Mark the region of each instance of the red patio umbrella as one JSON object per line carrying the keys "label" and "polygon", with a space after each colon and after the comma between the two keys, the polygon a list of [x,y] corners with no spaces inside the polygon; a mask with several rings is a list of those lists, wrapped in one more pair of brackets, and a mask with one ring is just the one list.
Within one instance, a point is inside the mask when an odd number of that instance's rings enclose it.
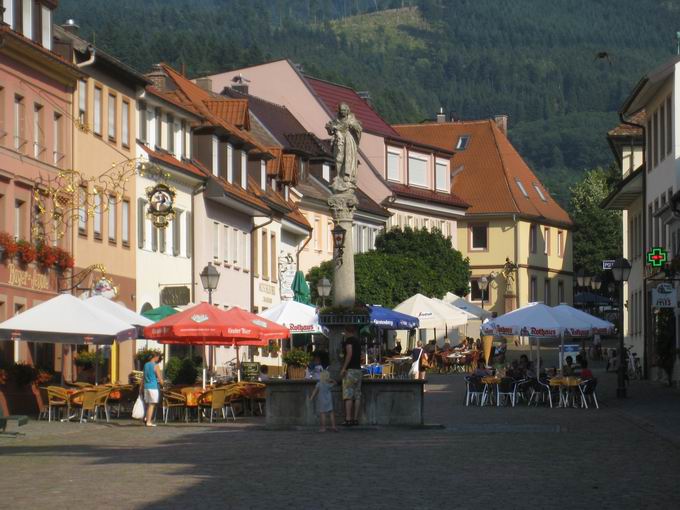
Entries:
{"label": "red patio umbrella", "polygon": [[144,338],[156,340],[161,343],[174,344],[198,344],[202,345],[218,341],[224,341],[222,333],[224,329],[223,311],[214,306],[207,303],[200,304],[167,317],[150,326],[144,328]]}

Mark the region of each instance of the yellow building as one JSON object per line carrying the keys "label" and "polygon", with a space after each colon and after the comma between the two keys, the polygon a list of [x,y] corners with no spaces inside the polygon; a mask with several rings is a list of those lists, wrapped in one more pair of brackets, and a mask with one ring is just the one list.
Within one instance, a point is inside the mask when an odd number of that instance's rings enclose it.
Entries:
{"label": "yellow building", "polygon": [[[441,118],[435,123],[394,126],[402,136],[455,152],[452,162],[452,191],[471,205],[464,217],[458,220],[457,247],[469,259],[472,273],[469,300],[481,305],[499,315],[530,302],[539,301],[552,305],[563,302],[571,303],[573,298],[572,222],[567,213],[558,205],[511,144],[506,135],[507,117],[501,116],[492,120],[453,122],[445,122]],[[486,277],[489,283],[487,291],[483,292],[479,285],[481,277]]]}

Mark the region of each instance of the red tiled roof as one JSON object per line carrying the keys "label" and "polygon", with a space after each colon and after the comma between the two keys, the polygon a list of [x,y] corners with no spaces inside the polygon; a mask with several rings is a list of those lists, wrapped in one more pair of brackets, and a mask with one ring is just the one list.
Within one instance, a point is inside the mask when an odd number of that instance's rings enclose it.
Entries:
{"label": "red tiled roof", "polygon": [[[612,137],[623,136],[627,137],[632,136],[642,136],[643,131],[641,127],[632,126],[628,124],[621,123],[616,127],[608,132],[608,136]],[[634,124],[644,125],[646,122],[646,114],[645,110],[642,110],[627,120]]]}
{"label": "red tiled roof", "polygon": [[282,147],[268,147],[268,152],[274,156],[274,158],[267,161],[266,164],[267,175],[277,178],[279,174],[280,170],[283,151]]}
{"label": "red tiled roof", "polygon": [[215,99],[204,101],[209,110],[214,114],[221,118],[225,119],[236,126],[243,129],[249,130],[250,128],[248,105],[248,99]]}
{"label": "red tiled roof", "polygon": [[388,186],[396,195],[430,202],[463,208],[468,208],[469,204],[453,193],[444,193],[432,190],[415,187],[392,182],[387,182]]}
{"label": "red tiled roof", "polygon": [[191,161],[195,165],[207,175],[209,179],[219,184],[224,191],[226,193],[237,199],[247,203],[261,210],[269,212],[269,208],[253,190],[250,182],[247,190],[238,185],[230,183],[224,178],[215,176],[210,173],[209,170],[204,167],[197,161]]}
{"label": "red tiled roof", "polygon": [[163,91],[159,89],[153,85],[149,85],[145,88],[147,92],[174,105],[191,113],[195,115],[200,115],[200,113],[194,108],[190,102],[184,100],[178,95],[176,91]]}
{"label": "red tiled roof", "polygon": [[[467,148],[456,152],[452,162],[452,169],[464,168],[454,179],[453,188],[460,197],[471,205],[466,214],[492,214],[499,213],[518,214],[533,218],[543,219],[562,225],[571,225],[572,221],[567,213],[554,200],[506,137],[492,120],[478,121],[400,125],[394,126],[403,136],[450,150],[454,149],[460,136],[466,135],[470,137]],[[528,198],[521,190],[516,181],[520,181],[527,193]],[[540,189],[547,201],[542,200],[536,188]]]}
{"label": "red tiled roof", "polygon": [[168,165],[184,171],[200,178],[205,178],[206,174],[195,165],[193,164],[178,160],[173,155],[163,151],[155,151],[142,144],[141,146],[145,152],[149,155],[150,159],[154,159]]}
{"label": "red tiled roof", "polygon": [[376,111],[351,88],[341,85],[318,79],[307,76],[303,77],[314,93],[325,105],[332,112],[336,112],[339,104],[343,102],[347,103],[350,109],[361,123],[364,130],[376,134],[383,136],[400,136],[388,123],[384,121]]}

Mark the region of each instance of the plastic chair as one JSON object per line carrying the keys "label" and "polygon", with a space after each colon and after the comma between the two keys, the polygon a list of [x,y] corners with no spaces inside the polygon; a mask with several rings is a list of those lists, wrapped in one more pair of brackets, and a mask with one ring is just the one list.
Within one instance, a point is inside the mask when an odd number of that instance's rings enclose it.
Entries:
{"label": "plastic chair", "polygon": [[184,410],[185,421],[188,421],[188,415],[186,405],[186,396],[181,393],[174,392],[169,390],[163,390],[163,421],[167,424],[170,412],[176,409]]}
{"label": "plastic chair", "polygon": [[390,379],[394,378],[394,365],[390,363],[382,365],[382,371],[381,378],[384,379]]}
{"label": "plastic chair", "polygon": [[47,389],[47,387],[40,387],[39,390],[41,399],[41,405],[39,409],[38,420],[45,418],[49,418],[49,399]]}
{"label": "plastic chair", "polygon": [[597,379],[591,379],[582,382],[579,386],[581,397],[581,402],[583,407],[588,408],[588,399],[594,404],[597,409],[599,409],[599,405],[596,394]]}
{"label": "plastic chair", "polygon": [[109,410],[108,401],[109,396],[113,390],[113,387],[109,386],[98,386],[94,391],[96,392],[95,403],[94,420],[97,420],[98,410],[103,407],[105,416],[107,423],[109,422],[110,418],[110,414]]}
{"label": "plastic chair", "polygon": [[74,393],[69,396],[70,409],[76,408],[74,409],[80,408],[80,423],[87,421],[84,416],[87,412],[89,417],[94,417],[98,393],[97,391],[90,389],[84,389]]}
{"label": "plastic chair", "polygon": [[551,408],[553,408],[553,394],[555,393],[559,394],[559,389],[553,390],[547,381],[548,380],[532,379],[532,392],[529,401],[529,405],[531,404],[535,396],[537,405],[539,398],[542,398],[543,402],[547,399]]}
{"label": "plastic chair", "polygon": [[54,411],[59,410],[66,410],[68,413],[69,407],[69,397],[68,392],[64,388],[57,386],[48,386],[46,389],[47,393],[48,407],[48,421],[51,422],[54,415]]}
{"label": "plastic chair", "polygon": [[496,386],[497,407],[501,407],[501,400],[506,401],[508,398],[513,408],[515,406],[516,396],[516,391],[517,385],[513,378],[508,377],[504,377]]}
{"label": "plastic chair", "polygon": [[483,405],[484,401],[483,397],[485,388],[485,385],[481,381],[481,377],[477,376],[465,376],[466,388],[466,396],[465,405],[468,407],[473,400],[476,400],[478,405]]}
{"label": "plastic chair", "polygon": [[210,412],[210,423],[212,423],[215,411],[221,411],[223,418],[226,418],[224,407],[225,407],[226,390],[222,388],[205,391],[199,396],[197,401],[198,409],[198,421],[201,422],[201,411],[207,408]]}

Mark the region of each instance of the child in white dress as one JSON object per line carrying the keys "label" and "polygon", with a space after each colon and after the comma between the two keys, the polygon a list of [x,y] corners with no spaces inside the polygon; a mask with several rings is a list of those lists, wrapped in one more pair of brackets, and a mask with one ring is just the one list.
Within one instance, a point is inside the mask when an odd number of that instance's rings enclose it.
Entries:
{"label": "child in white dress", "polygon": [[331,379],[328,371],[325,370],[320,373],[319,383],[318,381],[313,392],[308,399],[313,400],[316,396],[318,410],[320,417],[321,425],[320,432],[326,432],[326,417],[330,415],[331,430],[337,432],[333,407],[332,395],[331,390],[335,382]]}

